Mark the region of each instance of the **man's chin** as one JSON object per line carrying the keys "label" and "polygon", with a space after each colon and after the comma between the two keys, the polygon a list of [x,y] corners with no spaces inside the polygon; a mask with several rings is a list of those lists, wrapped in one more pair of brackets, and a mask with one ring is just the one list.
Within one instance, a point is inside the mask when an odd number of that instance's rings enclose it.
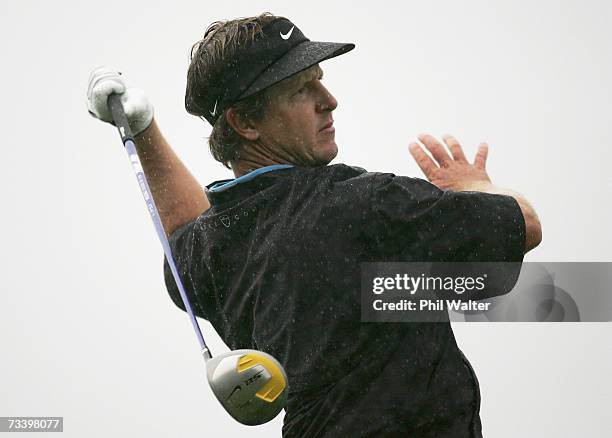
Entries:
{"label": "man's chin", "polygon": [[338,152],[338,148],[335,142],[333,141],[320,148],[319,153],[315,158],[318,165],[327,165],[337,156]]}

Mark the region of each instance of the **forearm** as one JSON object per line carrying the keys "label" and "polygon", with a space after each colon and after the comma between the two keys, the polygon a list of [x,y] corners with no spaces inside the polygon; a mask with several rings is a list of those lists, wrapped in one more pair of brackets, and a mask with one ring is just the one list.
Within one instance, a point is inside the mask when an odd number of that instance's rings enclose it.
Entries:
{"label": "forearm", "polygon": [[537,214],[529,202],[520,194],[511,190],[499,187],[487,182],[471,182],[463,186],[460,191],[477,191],[486,193],[507,195],[513,197],[517,202],[520,208],[524,218],[526,227],[526,232],[525,253],[539,245],[542,239],[542,228]]}
{"label": "forearm", "polygon": [[203,189],[172,149],[161,133],[154,119],[147,129],[135,137],[136,147],[163,225],[168,236],[179,227],[195,219],[210,206]]}

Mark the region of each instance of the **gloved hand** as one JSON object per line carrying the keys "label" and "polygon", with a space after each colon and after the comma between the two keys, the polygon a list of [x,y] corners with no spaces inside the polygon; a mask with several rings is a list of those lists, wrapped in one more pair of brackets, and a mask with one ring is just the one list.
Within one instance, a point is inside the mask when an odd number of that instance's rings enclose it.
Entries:
{"label": "gloved hand", "polygon": [[127,88],[124,83],[120,72],[113,68],[106,66],[102,66],[93,70],[90,76],[87,93],[87,104],[89,113],[93,116],[106,122],[112,123],[112,116],[109,108],[107,104],[108,96],[113,93],[121,94],[121,100],[131,129],[134,135],[139,134],[149,127],[153,119],[153,107],[142,90],[133,88]]}

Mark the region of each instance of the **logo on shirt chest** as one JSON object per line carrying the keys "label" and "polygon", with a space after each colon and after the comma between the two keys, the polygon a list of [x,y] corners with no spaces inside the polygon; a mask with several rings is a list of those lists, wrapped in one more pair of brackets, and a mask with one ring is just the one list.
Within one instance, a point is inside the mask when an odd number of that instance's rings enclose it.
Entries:
{"label": "logo on shirt chest", "polygon": [[232,214],[224,214],[217,218],[210,221],[203,221],[200,225],[204,230],[211,229],[217,229],[220,227],[228,229],[235,225],[242,220],[246,218],[251,214],[256,214],[256,207],[253,206],[249,208],[237,211]]}
{"label": "logo on shirt chest", "polygon": [[229,216],[225,215],[224,215],[220,217],[220,219],[221,223],[227,228],[229,228],[231,224],[231,220]]}

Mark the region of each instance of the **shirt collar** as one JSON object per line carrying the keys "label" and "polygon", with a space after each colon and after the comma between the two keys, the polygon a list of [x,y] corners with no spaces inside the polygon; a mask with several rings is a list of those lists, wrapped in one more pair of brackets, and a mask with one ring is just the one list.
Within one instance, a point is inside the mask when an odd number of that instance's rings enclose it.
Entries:
{"label": "shirt collar", "polygon": [[208,188],[209,193],[218,193],[226,190],[239,184],[249,181],[253,179],[259,175],[272,171],[281,169],[285,169],[293,167],[293,165],[285,164],[279,164],[275,165],[272,165],[259,168],[248,173],[238,178],[231,180],[224,180],[212,183]]}

